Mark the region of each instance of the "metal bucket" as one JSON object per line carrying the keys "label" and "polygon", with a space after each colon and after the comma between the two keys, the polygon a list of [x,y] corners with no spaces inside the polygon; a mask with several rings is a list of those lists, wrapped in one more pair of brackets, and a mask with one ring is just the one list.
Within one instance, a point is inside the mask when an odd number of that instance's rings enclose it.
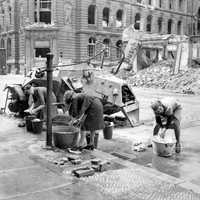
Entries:
{"label": "metal bucket", "polygon": [[57,126],[53,127],[53,135],[54,145],[59,148],[64,149],[71,147],[72,147],[76,144],[78,137],[79,133],[79,129],[75,127],[71,126]]}
{"label": "metal bucket", "polygon": [[33,119],[32,122],[32,127],[33,133],[38,134],[40,134],[42,131],[43,125],[43,121],[39,119]]}
{"label": "metal bucket", "polygon": [[157,138],[159,137],[155,137],[152,139],[153,153],[159,156],[165,157],[169,157],[173,155],[175,146],[175,142],[174,141],[170,141],[170,142],[163,139]]}
{"label": "metal bucket", "polygon": [[36,118],[36,116],[34,115],[30,115],[25,117],[26,127],[27,131],[32,132],[33,130],[32,124],[32,120]]}
{"label": "metal bucket", "polygon": [[104,139],[109,139],[107,140],[112,139],[113,131],[114,124],[111,122],[105,122],[105,128],[103,130]]}

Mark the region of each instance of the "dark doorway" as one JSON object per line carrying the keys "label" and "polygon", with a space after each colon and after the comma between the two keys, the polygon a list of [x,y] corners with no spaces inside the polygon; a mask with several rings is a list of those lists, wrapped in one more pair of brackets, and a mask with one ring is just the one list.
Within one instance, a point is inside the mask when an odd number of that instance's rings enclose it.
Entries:
{"label": "dark doorway", "polygon": [[49,48],[35,48],[35,57],[46,57],[46,56],[48,52],[49,54],[50,50]]}

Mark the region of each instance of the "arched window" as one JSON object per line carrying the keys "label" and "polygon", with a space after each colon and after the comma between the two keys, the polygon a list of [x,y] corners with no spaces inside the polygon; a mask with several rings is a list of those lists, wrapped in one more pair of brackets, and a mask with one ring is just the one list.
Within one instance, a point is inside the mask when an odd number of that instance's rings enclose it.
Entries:
{"label": "arched window", "polygon": [[7,56],[8,58],[11,57],[12,53],[11,55],[11,39],[9,37],[7,40]]}
{"label": "arched window", "polygon": [[2,22],[4,28],[5,22],[5,11],[6,10],[2,9]]}
{"label": "arched window", "polygon": [[118,40],[116,43],[117,50],[116,51],[116,56],[117,58],[121,58],[122,49],[121,51],[122,45],[122,40]]}
{"label": "arched window", "polygon": [[[200,34],[200,7],[197,14],[198,19],[197,24],[197,34]],[[190,32],[192,32],[191,30]]]}
{"label": "arched window", "polygon": [[162,31],[162,21],[163,21],[162,17],[159,17],[158,20],[158,33],[161,33]]}
{"label": "arched window", "polygon": [[4,39],[1,39],[1,48],[5,48],[5,44]]}
{"label": "arched window", "polygon": [[89,57],[93,57],[95,54],[95,48],[96,42],[96,38],[92,37],[90,37],[88,41],[88,55]]}
{"label": "arched window", "polygon": [[148,0],[148,4],[151,5],[152,4],[152,0]]}
{"label": "arched window", "polygon": [[162,8],[162,0],[159,0],[159,7]]}
{"label": "arched window", "polygon": [[135,22],[134,27],[136,30],[140,30],[140,27],[141,17],[140,13],[136,13],[135,18]]}
{"label": "arched window", "polygon": [[172,33],[172,19],[169,19],[168,22],[168,29],[167,33],[170,34]]}
{"label": "arched window", "polygon": [[123,9],[122,11],[121,9],[117,11],[116,16],[116,27],[122,27],[123,19]]}
{"label": "arched window", "polygon": [[183,8],[183,0],[179,0],[179,10],[182,10]]}
{"label": "arched window", "polygon": [[182,34],[182,21],[178,21],[177,26],[177,34],[180,35]]}
{"label": "arched window", "polygon": [[96,12],[96,6],[94,5],[90,5],[88,8],[88,24],[95,24]]}
{"label": "arched window", "polygon": [[169,0],[169,9],[173,9],[173,0]]}
{"label": "arched window", "polygon": [[104,27],[108,27],[109,23],[109,21],[110,9],[106,7],[103,9],[103,17],[102,26]]}
{"label": "arched window", "polygon": [[107,38],[103,40],[103,44],[106,46],[104,46],[106,49],[104,53],[105,58],[111,57],[110,56],[110,39],[107,39]]}
{"label": "arched window", "polygon": [[9,22],[11,25],[12,21],[12,10],[11,6],[8,7],[9,17]]}
{"label": "arched window", "polygon": [[147,19],[146,30],[147,32],[151,32],[152,20],[152,16],[150,14],[148,17],[147,15]]}

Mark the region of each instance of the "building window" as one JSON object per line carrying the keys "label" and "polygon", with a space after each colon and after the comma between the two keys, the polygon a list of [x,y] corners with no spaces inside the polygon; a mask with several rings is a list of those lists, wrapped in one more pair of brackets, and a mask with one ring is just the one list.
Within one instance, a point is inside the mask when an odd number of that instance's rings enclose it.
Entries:
{"label": "building window", "polygon": [[152,1],[150,0],[148,0],[148,4],[151,5],[152,5]]}
{"label": "building window", "polygon": [[106,7],[103,9],[103,17],[102,26],[104,27],[108,27],[109,23],[109,21],[110,9]]}
{"label": "building window", "polygon": [[169,9],[173,9],[173,0],[169,0]]}
{"label": "building window", "polygon": [[12,21],[12,10],[11,6],[8,7],[9,15],[9,22],[11,25]]}
{"label": "building window", "polygon": [[142,0],[136,0],[138,1],[136,2],[141,4],[142,2]]}
{"label": "building window", "polygon": [[12,53],[11,55],[11,39],[9,37],[7,40],[7,56],[8,58],[11,57]]}
{"label": "building window", "polygon": [[95,56],[96,46],[96,39],[92,37],[90,39],[89,37],[88,46],[88,56],[91,57]]}
{"label": "building window", "polygon": [[161,17],[159,18],[158,19],[158,33],[161,33],[162,31],[162,20],[163,22],[162,17]]}
{"label": "building window", "polygon": [[119,28],[117,27],[122,27],[123,23],[122,25],[123,21],[122,23],[123,17],[123,9],[122,11],[121,9],[117,11],[116,16],[116,27]]}
{"label": "building window", "polygon": [[94,5],[90,5],[88,8],[88,24],[95,24],[96,12],[95,14],[96,10],[96,6]]}
{"label": "building window", "polygon": [[200,8],[198,9],[197,18],[197,34],[200,34]]}
{"label": "building window", "polygon": [[42,22],[47,24],[51,24],[51,0],[35,0],[35,22]]}
{"label": "building window", "polygon": [[162,0],[159,0],[159,7],[162,8]]}
{"label": "building window", "polygon": [[122,51],[121,47],[122,49],[122,40],[120,40],[116,42],[116,48],[117,46],[116,52],[116,56],[117,58],[121,58]]}
{"label": "building window", "polygon": [[152,20],[152,16],[150,14],[147,18],[146,30],[147,32],[151,32]]}
{"label": "building window", "polygon": [[104,38],[103,43],[105,46],[104,47],[105,49],[104,54],[105,59],[106,58],[110,57],[110,40],[109,39],[105,39]]}
{"label": "building window", "polygon": [[4,39],[1,39],[1,48],[5,48],[5,44]]}
{"label": "building window", "polygon": [[141,17],[140,13],[136,13],[135,18],[135,22],[134,27],[136,30],[140,30],[140,27]]}
{"label": "building window", "polygon": [[3,8],[2,10],[2,20],[3,28],[5,25],[5,12]]}
{"label": "building window", "polygon": [[168,22],[168,29],[167,33],[170,34],[172,33],[172,19],[169,19]]}
{"label": "building window", "polygon": [[177,26],[177,34],[180,35],[182,34],[182,21],[178,21]]}
{"label": "building window", "polygon": [[179,10],[182,10],[183,8],[183,0],[179,0]]}

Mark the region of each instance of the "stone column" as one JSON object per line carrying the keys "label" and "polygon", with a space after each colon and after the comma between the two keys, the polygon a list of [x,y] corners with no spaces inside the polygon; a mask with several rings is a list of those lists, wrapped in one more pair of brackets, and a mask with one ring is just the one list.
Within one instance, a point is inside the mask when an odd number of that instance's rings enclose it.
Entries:
{"label": "stone column", "polygon": [[158,33],[158,20],[157,15],[152,15],[154,14],[150,13],[152,17],[151,26],[151,32],[154,33]]}
{"label": "stone column", "polygon": [[26,37],[25,40],[25,58],[26,64],[25,62],[26,66],[26,72],[29,72],[31,68],[32,63],[31,62],[31,47],[30,38]]}
{"label": "stone column", "polygon": [[51,23],[53,23],[57,24],[56,13],[56,1],[52,1],[51,6]]}
{"label": "stone column", "polygon": [[39,14],[40,10],[40,0],[37,0],[37,22],[41,21],[40,20],[40,12]]}
{"label": "stone column", "polygon": [[51,51],[52,52],[54,56],[53,60],[53,64],[58,64],[58,58],[57,51],[58,53],[57,48],[57,42],[56,38],[52,38],[51,41],[50,47]]}
{"label": "stone column", "polygon": [[140,30],[145,32],[146,30],[147,19],[147,15],[146,12],[140,12],[141,16],[141,20],[139,21],[141,21],[140,26]]}

